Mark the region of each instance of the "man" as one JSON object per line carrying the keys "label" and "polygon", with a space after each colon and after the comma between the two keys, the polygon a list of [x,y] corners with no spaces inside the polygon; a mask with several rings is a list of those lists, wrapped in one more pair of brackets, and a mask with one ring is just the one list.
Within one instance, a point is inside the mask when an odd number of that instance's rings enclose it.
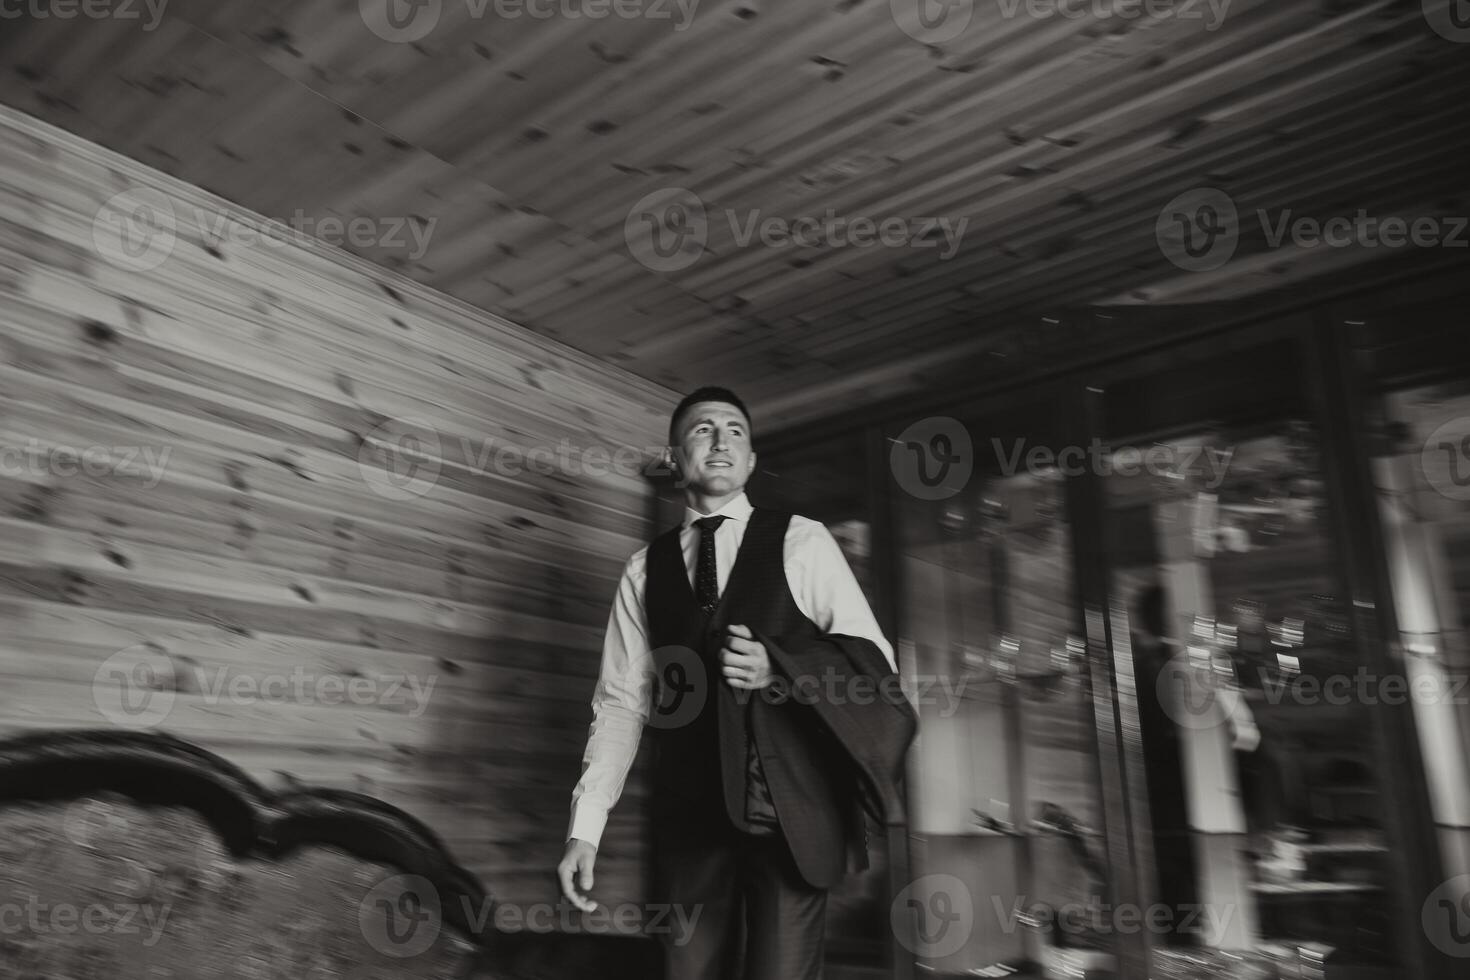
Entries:
{"label": "man", "polygon": [[[692,936],[662,936],[667,980],[725,980],[742,960],[750,980],[806,980],[821,977],[826,892],[864,853],[863,811],[890,822],[903,812],[894,784],[915,725],[912,710],[896,691],[893,653],[836,543],[822,523],[752,506],[743,490],[756,465],[749,412],[728,389],[705,387],[684,398],[673,412],[665,461],[682,479],[686,504],[684,520],[628,560],[610,618],[581,780],[574,791],[569,839],[558,870],[563,892],[576,907],[590,912],[596,851],[608,814],[620,795],[646,722],[656,744],[651,803],[654,899],[680,907],[694,926]],[[887,687],[876,699],[873,681]],[[662,686],[654,705],[655,677]]]}

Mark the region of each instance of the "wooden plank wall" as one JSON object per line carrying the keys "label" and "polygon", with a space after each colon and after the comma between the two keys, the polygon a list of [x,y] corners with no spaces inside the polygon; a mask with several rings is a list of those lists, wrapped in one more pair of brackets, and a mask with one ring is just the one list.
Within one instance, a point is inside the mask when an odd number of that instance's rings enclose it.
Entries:
{"label": "wooden plank wall", "polygon": [[[660,440],[674,395],[315,241],[269,246],[242,233],[211,241],[198,227],[227,212],[247,231],[256,219],[197,189],[9,109],[0,109],[0,629],[0,733],[115,724],[125,693],[135,698],[122,724],[151,723],[221,754],[273,788],[308,782],[366,792],[424,819],[503,901],[549,900],[586,730],[601,638],[623,560],[647,537],[650,500],[638,463]],[[175,213],[174,243],[154,269],[130,268],[105,202],[120,192],[164,197]],[[641,900],[638,774],[609,829],[598,871],[604,902]]]}

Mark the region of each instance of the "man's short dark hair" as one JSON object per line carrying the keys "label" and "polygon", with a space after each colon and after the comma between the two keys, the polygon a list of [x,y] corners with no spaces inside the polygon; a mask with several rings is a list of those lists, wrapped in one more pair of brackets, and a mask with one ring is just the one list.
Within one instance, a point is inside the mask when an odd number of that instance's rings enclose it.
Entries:
{"label": "man's short dark hair", "polygon": [[676,407],[671,417],[669,428],[669,446],[677,446],[680,421],[685,412],[694,405],[703,402],[721,402],[737,407],[744,416],[749,428],[751,421],[751,416],[745,405],[735,393],[727,388],[716,386],[703,386],[685,396]]}

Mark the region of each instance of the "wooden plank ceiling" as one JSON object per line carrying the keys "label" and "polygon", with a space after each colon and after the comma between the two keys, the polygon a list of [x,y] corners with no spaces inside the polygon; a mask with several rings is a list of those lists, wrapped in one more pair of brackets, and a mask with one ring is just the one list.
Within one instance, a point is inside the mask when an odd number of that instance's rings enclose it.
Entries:
{"label": "wooden plank ceiling", "polygon": [[[1386,248],[1269,248],[1253,214],[1462,214],[1470,49],[1432,31],[1422,0],[1223,0],[1179,4],[1179,16],[1098,17],[1095,8],[1136,9],[1100,0],[1065,2],[1066,17],[1046,3],[955,0],[950,13],[970,16],[964,30],[927,33],[900,14],[908,0],[624,0],[549,0],[535,8],[581,15],[505,16],[524,7],[468,0],[170,0],[155,24],[142,3],[133,17],[5,20],[0,36],[1,97],[13,105],[275,219],[367,216],[386,237],[348,250],[676,390],[713,381],[731,384],[784,423],[873,397],[932,388],[939,379],[1025,348],[1058,321],[1078,325],[1050,345],[1107,342],[1088,309],[1131,306],[1244,297],[1389,256]],[[1162,253],[1155,228],[1162,208],[1179,194],[1206,185],[1226,190],[1246,219],[1236,256],[1220,270],[1187,273]],[[767,246],[738,238],[751,219],[899,219],[911,233],[934,219],[966,223],[955,255],[938,234],[924,247]],[[705,246],[678,268],[658,270],[637,235],[648,197],[679,189],[694,193],[704,209]],[[384,40],[388,2],[412,17],[409,41]]]}

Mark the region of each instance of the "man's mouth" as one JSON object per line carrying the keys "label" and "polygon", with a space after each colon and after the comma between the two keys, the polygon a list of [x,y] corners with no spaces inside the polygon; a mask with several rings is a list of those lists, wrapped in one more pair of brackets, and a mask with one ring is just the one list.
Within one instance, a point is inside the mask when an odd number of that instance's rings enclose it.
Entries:
{"label": "man's mouth", "polygon": [[733,465],[731,461],[727,460],[710,460],[707,465],[711,467],[721,467],[728,468]]}

